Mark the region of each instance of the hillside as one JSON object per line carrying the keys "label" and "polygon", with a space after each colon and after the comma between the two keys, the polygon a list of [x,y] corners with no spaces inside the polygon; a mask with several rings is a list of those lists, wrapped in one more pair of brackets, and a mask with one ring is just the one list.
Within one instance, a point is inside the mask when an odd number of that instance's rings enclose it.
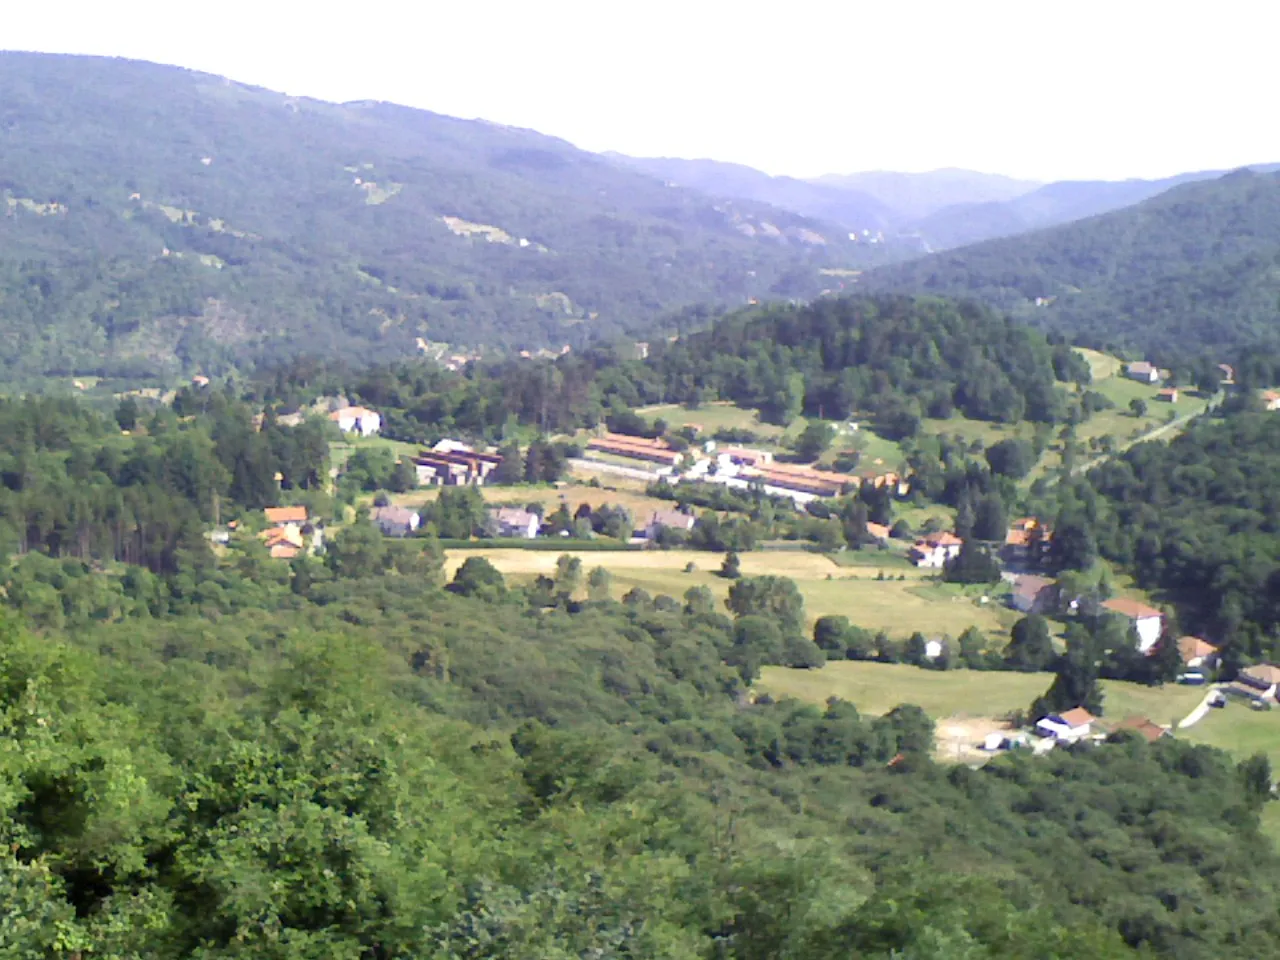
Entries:
{"label": "hillside", "polygon": [[901,218],[899,211],[868,192],[836,185],[781,176],[774,177],[748,166],[706,159],[648,158],[633,158],[615,154],[611,156],[621,163],[678,185],[691,188],[713,196],[742,198],[768,204],[803,215],[831,221],[856,231],[866,230],[876,232],[891,229]]}
{"label": "hillside", "polygon": [[149,373],[303,352],[363,357],[409,355],[418,339],[515,347],[564,344],[644,328],[661,314],[695,303],[733,305],[755,298],[812,296],[830,282],[819,269],[865,265],[883,254],[847,240],[847,231],[757,203],[715,200],[664,183],[537,133],[374,102],[339,105],[295,98],[189,71],[124,60],[0,53],[0,212],[0,369],[5,374]]}
{"label": "hillside", "polygon": [[869,195],[893,210],[902,222],[914,221],[958,205],[975,205],[1011,201],[1041,187],[1037,182],[955,168],[947,168],[920,173],[908,173],[889,171],[872,171],[843,175],[827,175],[816,179],[818,184],[847,191],[859,191]]}
{"label": "hillside", "polygon": [[1050,183],[1013,197],[950,205],[929,213],[912,223],[911,227],[935,249],[947,249],[1070,222],[1136,204],[1183,183],[1220,177],[1226,171],[1202,171],[1157,180],[1095,181],[1062,181]]}
{"label": "hillside", "polygon": [[871,290],[896,290],[976,297],[1045,328],[1061,331],[1090,345],[1118,345],[1165,358],[1208,349],[1228,352],[1242,344],[1280,339],[1276,323],[1280,307],[1280,174],[1239,171],[1215,180],[1185,184],[1133,207],[1022,236],[992,241],[873,271],[862,279]]}

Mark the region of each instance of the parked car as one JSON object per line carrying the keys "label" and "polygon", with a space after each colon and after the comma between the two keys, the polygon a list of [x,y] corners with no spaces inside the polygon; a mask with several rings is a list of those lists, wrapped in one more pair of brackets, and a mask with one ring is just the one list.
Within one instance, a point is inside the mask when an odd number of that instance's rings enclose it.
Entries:
{"label": "parked car", "polygon": [[1225,708],[1227,704],[1227,700],[1224,694],[1220,692],[1215,692],[1209,700],[1208,703],[1209,707],[1214,708]]}
{"label": "parked car", "polygon": [[1202,672],[1194,670],[1190,670],[1177,676],[1177,682],[1186,685],[1204,685],[1208,680]]}

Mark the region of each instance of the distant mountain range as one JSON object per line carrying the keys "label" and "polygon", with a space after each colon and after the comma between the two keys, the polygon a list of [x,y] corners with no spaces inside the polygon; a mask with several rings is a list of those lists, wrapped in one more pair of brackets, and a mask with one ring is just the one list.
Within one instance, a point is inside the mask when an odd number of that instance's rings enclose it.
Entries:
{"label": "distant mountain range", "polygon": [[[640,159],[613,156],[617,161],[714,196],[747,198],[841,225],[853,231],[868,230],[882,234],[898,250],[915,248],[924,253],[949,249],[1074,221],[1138,203],[1184,183],[1221,177],[1228,171],[1197,171],[1157,180],[1035,182],[957,169],[944,169],[923,173],[873,172],[825,176],[810,180],[771,176],[745,166],[708,160]],[[1264,172],[1277,167],[1263,165],[1253,168]]]}
{"label": "distant mountain range", "polygon": [[995,305],[1022,319],[1098,346],[1121,347],[1163,359],[1210,351],[1226,356],[1251,344],[1280,345],[1280,172],[1240,170],[1214,179],[1190,181],[1123,209],[1015,237],[989,241],[870,271],[858,280],[863,289],[973,297]]}
{"label": "distant mountain range", "polygon": [[767,298],[808,298],[839,284],[847,273],[911,252],[849,239],[847,228],[779,207],[679,188],[538,133],[375,102],[339,105],[292,97],[177,68],[102,58],[2,53],[0,68],[0,376],[166,372],[311,352],[363,358],[411,355],[421,340],[514,348],[572,344],[651,328],[660,318],[691,305],[732,306]]}

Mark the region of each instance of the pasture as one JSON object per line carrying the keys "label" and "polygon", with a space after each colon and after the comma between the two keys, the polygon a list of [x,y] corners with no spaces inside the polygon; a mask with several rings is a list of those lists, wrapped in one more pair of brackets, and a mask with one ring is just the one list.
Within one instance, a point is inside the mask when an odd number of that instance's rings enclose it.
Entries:
{"label": "pasture", "polygon": [[[948,634],[954,638],[972,625],[991,635],[993,643],[1002,643],[1017,616],[994,600],[984,605],[958,589],[926,579],[922,571],[885,564],[886,574],[906,576],[905,580],[878,580],[879,566],[869,565],[855,568],[841,567],[824,555],[802,551],[767,550],[740,554],[743,576],[778,575],[794,580],[804,599],[808,624],[825,615],[843,615],[859,626],[903,638],[918,630],[929,635]],[[732,582],[716,575],[722,560],[721,554],[684,550],[662,551],[577,552],[585,572],[601,565],[611,573],[615,598],[634,588],[679,598],[692,586],[706,586],[723,601]],[[483,556],[507,577],[519,583],[540,575],[554,576],[558,552],[503,548],[449,550],[445,570],[450,577],[467,556]],[[695,568],[689,573],[685,569],[691,562]]]}

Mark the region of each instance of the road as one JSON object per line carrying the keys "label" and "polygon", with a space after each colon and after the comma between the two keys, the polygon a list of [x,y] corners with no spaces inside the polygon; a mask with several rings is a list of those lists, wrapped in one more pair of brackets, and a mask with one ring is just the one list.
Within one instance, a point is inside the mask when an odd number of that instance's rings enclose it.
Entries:
{"label": "road", "polygon": [[1190,727],[1201,720],[1211,709],[1210,704],[1211,700],[1219,693],[1217,686],[1211,688],[1198,706],[1186,717],[1177,724],[1177,730],[1185,729]]}
{"label": "road", "polygon": [[1078,475],[1108,460],[1120,455],[1137,444],[1159,439],[1170,433],[1178,432],[1196,417],[1208,414],[1215,408],[1216,404],[1211,402],[1202,412],[1185,415],[1153,429],[1119,446],[1113,453],[1100,456],[1077,466],[1072,470],[1072,475]]}

